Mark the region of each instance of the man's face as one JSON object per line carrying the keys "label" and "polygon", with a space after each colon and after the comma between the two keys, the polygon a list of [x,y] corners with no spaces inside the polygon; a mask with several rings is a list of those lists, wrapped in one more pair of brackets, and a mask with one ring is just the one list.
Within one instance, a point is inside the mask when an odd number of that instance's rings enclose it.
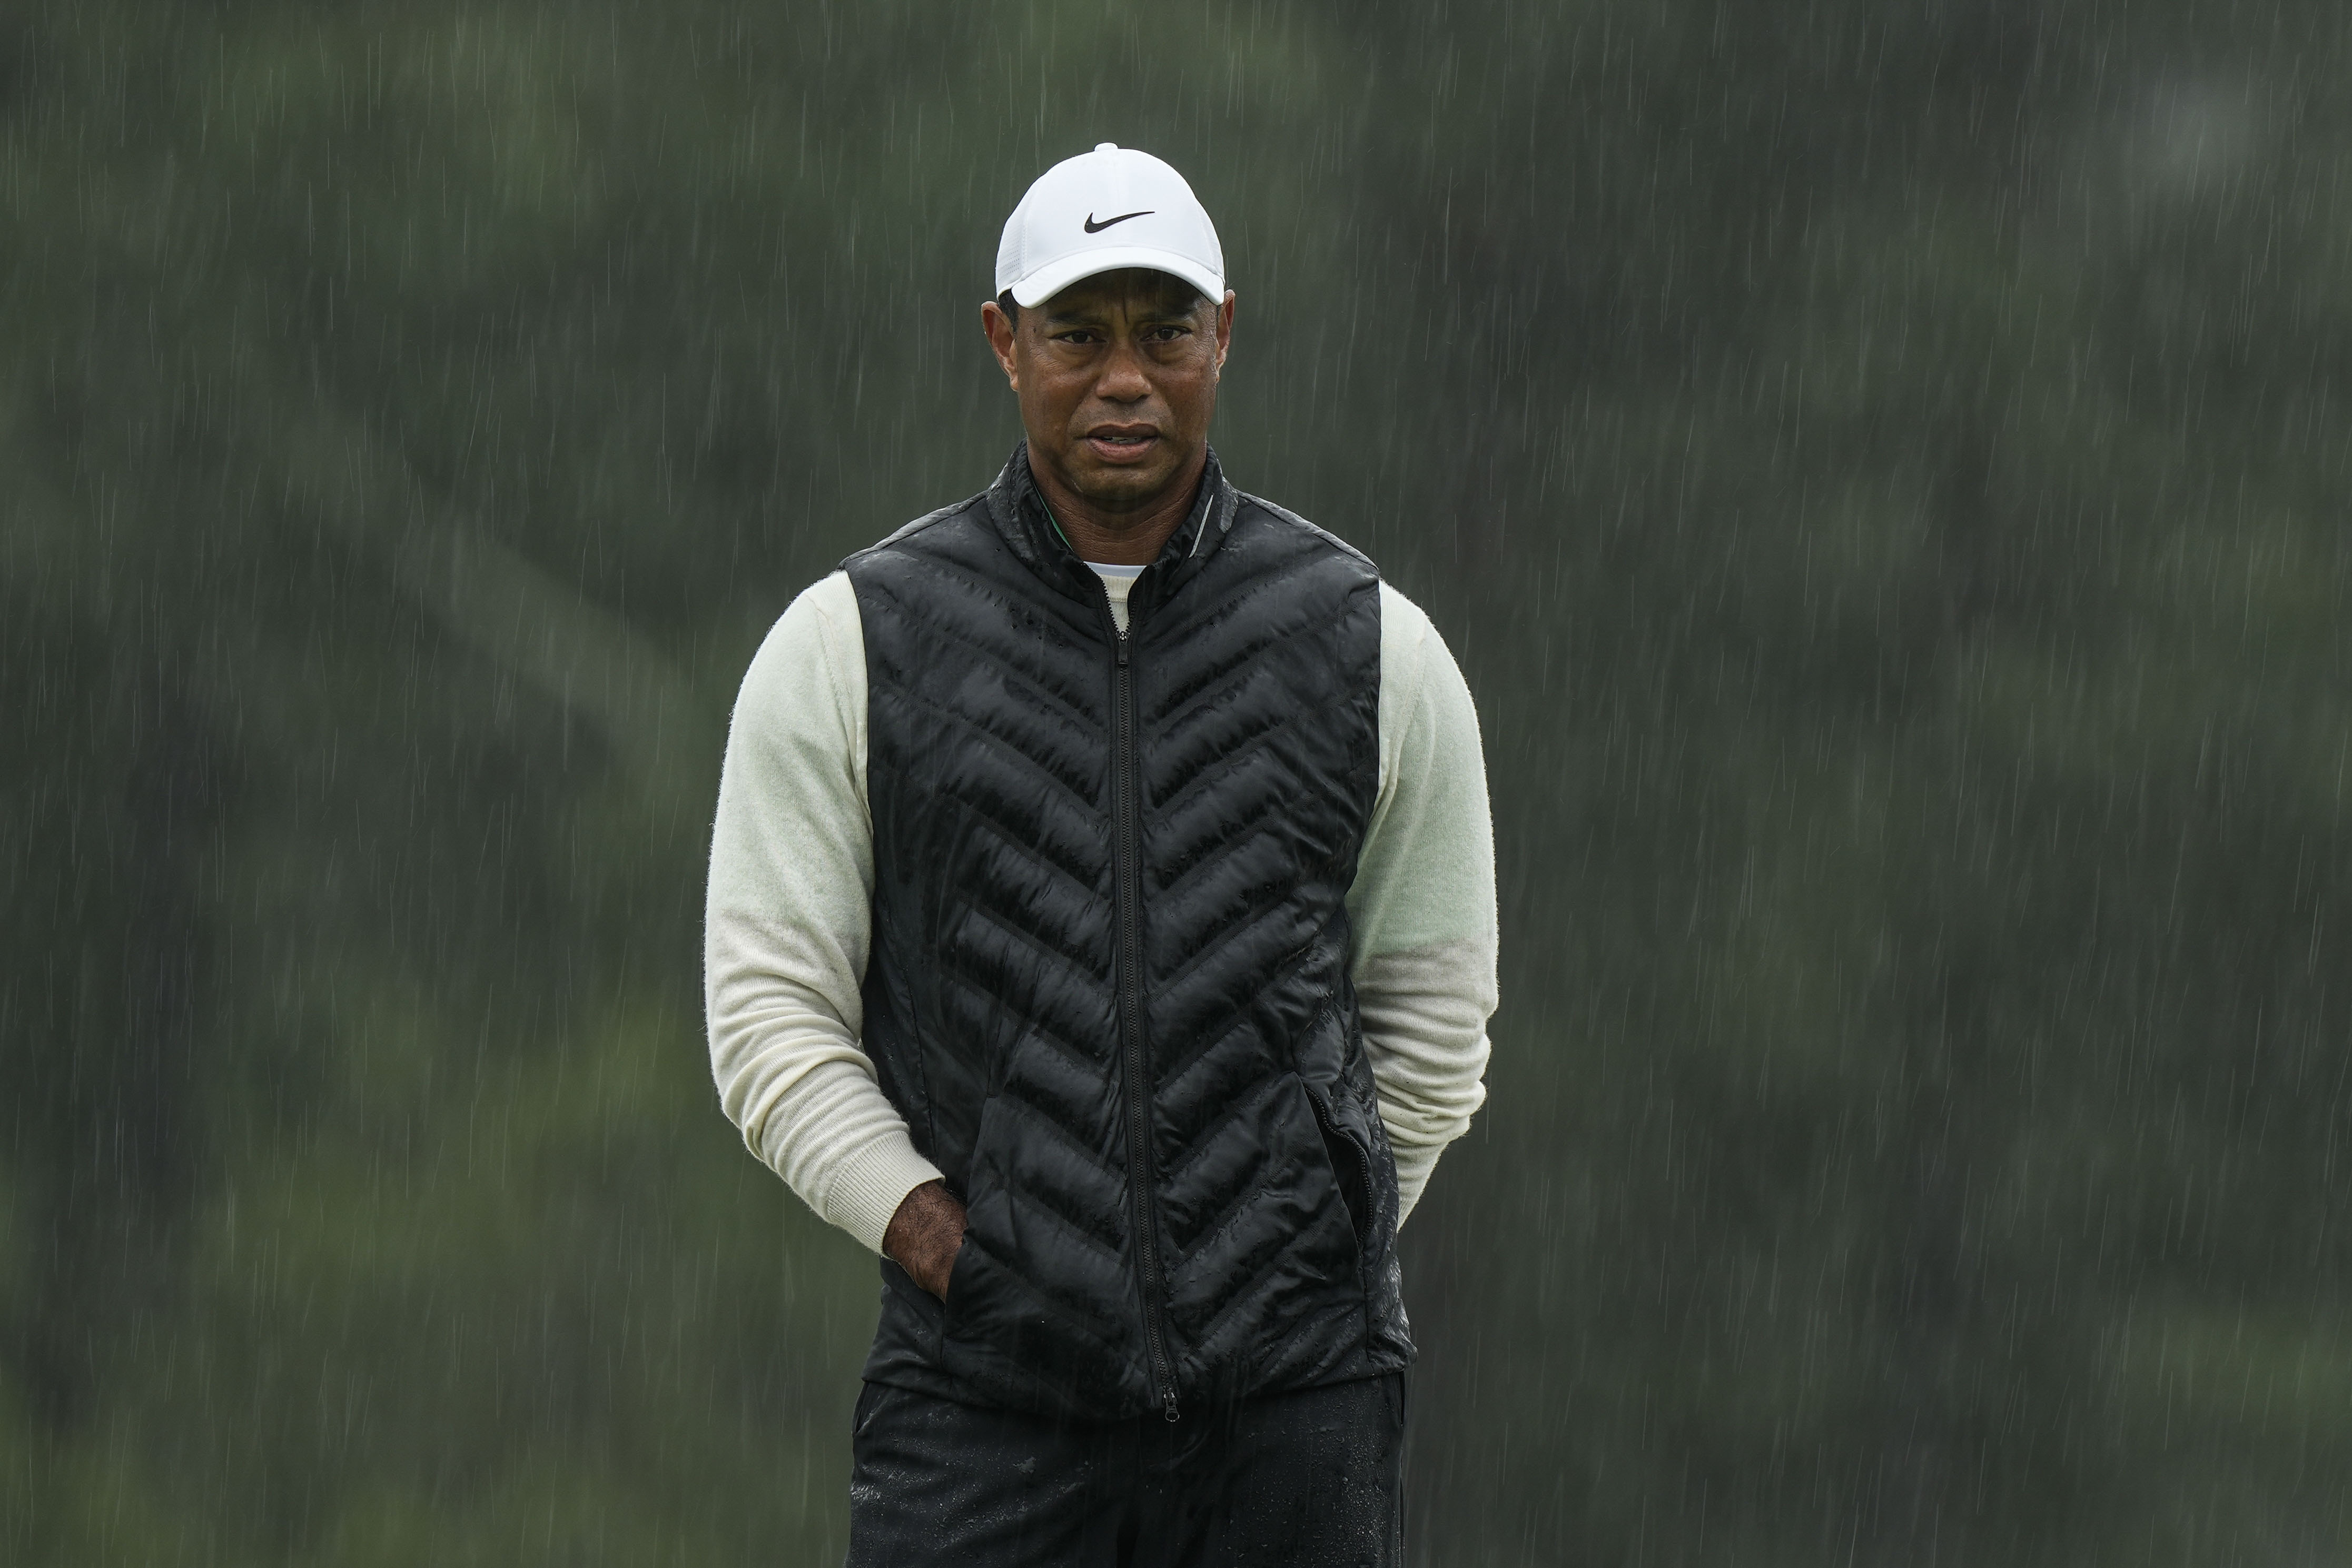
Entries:
{"label": "man's face", "polygon": [[1107,512],[1145,508],[1194,472],[1213,413],[1217,379],[1230,338],[1233,294],[1213,304],[1169,274],[1135,268],[1083,279],[1036,307],[1021,309],[1016,327],[992,303],[983,308],[984,323],[1001,364],[1015,390],[1033,456],[1076,495]]}

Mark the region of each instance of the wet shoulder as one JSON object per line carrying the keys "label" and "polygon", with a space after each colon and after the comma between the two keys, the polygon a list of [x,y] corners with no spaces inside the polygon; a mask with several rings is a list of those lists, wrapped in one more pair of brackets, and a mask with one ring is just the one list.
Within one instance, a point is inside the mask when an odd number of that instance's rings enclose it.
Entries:
{"label": "wet shoulder", "polygon": [[1344,571],[1350,568],[1377,580],[1380,573],[1375,563],[1360,550],[1341,538],[1280,505],[1245,492],[1239,494],[1234,527],[1259,534],[1280,554],[1328,558],[1334,567]]}
{"label": "wet shoulder", "polygon": [[842,570],[853,572],[895,554],[924,553],[942,546],[950,546],[970,531],[976,515],[984,513],[987,495],[983,492],[928,513],[906,523],[878,541],[849,555],[840,563]]}

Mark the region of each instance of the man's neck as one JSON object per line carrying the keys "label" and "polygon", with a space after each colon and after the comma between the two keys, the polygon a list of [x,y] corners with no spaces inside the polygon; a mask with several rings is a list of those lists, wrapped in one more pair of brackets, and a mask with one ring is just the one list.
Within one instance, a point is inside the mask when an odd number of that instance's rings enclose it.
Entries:
{"label": "man's neck", "polygon": [[1180,528],[1192,507],[1208,458],[1203,447],[1162,494],[1130,510],[1108,511],[1083,498],[1030,457],[1032,480],[1068,543],[1082,560],[1107,564],[1148,565],[1156,559],[1169,538]]}

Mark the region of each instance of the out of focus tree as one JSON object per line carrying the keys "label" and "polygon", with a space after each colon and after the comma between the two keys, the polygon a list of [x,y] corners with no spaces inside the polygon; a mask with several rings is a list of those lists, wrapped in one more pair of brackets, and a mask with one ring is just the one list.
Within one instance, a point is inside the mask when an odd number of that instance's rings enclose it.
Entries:
{"label": "out of focus tree", "polygon": [[824,1561],[838,1557],[847,1406],[870,1315],[871,1266],[744,1155],[710,1101],[699,1048],[697,940],[702,840],[731,685],[773,614],[842,553],[989,478],[1015,430],[974,328],[1001,216],[1046,162],[1108,138],[1171,157],[1219,215],[1242,312],[1219,444],[1239,478],[1360,542],[1437,616],[1480,696],[1502,839],[1507,954],[1492,1107],[1406,1233],[1418,1328],[1416,1549],[1435,1562],[2218,1562],[2324,1559],[2352,1545],[2352,1330],[2344,1323],[2347,902],[2343,373],[2347,367],[2342,22],[2328,5],[1926,3],[1297,5],[185,5],[35,3],[0,20],[0,685],[8,960],[0,995],[0,1553],[12,1563]]}

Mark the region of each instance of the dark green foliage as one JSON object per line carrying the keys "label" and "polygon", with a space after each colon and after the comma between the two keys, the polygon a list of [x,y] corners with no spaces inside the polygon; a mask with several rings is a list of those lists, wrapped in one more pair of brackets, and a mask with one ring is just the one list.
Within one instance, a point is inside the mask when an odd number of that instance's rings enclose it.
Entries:
{"label": "dark green foliage", "polygon": [[0,1559],[12,1563],[827,1562],[839,1558],[848,1405],[874,1295],[871,1265],[744,1155],[711,1102],[698,1034],[699,862],[731,688],[767,622],[842,552],[985,482],[1016,433],[976,324],[1003,214],[1046,162],[1108,138],[1170,156],[1219,215],[1241,308],[1218,444],[1234,476],[1360,542],[1437,616],[1479,693],[1495,782],[1507,931],[1492,1105],[1405,1234],[1418,1333],[1415,1533],[1432,1563],[2330,1562],[2352,1548],[2352,1285],[2346,602],[2347,55],[2338,5],[1968,0],[1291,5],[29,5],[0,18],[0,658],[7,965],[0,973]]}

